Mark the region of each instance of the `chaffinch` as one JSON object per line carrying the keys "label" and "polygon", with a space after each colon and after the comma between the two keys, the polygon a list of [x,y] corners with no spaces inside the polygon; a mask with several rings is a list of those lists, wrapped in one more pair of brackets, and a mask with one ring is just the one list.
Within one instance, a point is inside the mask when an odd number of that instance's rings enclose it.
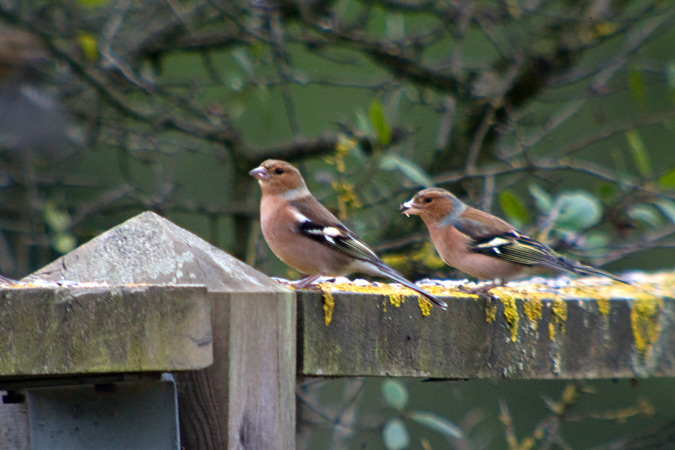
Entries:
{"label": "chaffinch", "polygon": [[71,141],[68,131],[70,127],[65,112],[53,93],[44,86],[41,71],[49,60],[49,54],[42,39],[38,36],[20,29],[11,28],[0,30],[0,146],[1,152],[10,151],[16,153],[30,151],[32,155],[37,155],[60,158],[65,156],[70,150],[67,146]]}
{"label": "chaffinch", "polygon": [[533,274],[544,269],[552,269],[585,275],[601,275],[626,284],[631,284],[610,273],[580,263],[560,255],[542,243],[521,233],[502,219],[468,206],[463,203],[449,191],[437,188],[429,188],[418,192],[411,200],[402,204],[401,210],[406,216],[419,215],[427,227],[434,246],[441,257],[448,265],[477,278],[496,280],[493,284],[477,291],[486,292],[501,283]]}
{"label": "chaffinch", "polygon": [[338,276],[357,272],[391,279],[426,297],[443,309],[447,307],[446,303],[413,284],[392,268],[387,265],[363,242],[312,196],[298,170],[287,162],[276,160],[266,160],[258,167],[248,173],[258,180],[262,190],[261,207],[261,226],[263,235],[269,247],[280,260],[309,277],[296,282],[296,287],[307,287],[321,276]]}

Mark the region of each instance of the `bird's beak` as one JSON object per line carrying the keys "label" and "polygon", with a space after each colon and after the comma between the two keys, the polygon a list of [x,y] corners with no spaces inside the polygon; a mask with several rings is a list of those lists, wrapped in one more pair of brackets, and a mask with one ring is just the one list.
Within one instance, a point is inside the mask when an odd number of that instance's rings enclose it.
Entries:
{"label": "bird's beak", "polygon": [[261,166],[260,166],[250,171],[249,170],[249,175],[257,179],[258,180],[269,180],[270,177],[269,174],[265,168]]}
{"label": "bird's beak", "polygon": [[401,205],[400,210],[406,217],[408,217],[412,214],[416,214],[418,212],[417,211],[414,206],[412,200],[406,202]]}

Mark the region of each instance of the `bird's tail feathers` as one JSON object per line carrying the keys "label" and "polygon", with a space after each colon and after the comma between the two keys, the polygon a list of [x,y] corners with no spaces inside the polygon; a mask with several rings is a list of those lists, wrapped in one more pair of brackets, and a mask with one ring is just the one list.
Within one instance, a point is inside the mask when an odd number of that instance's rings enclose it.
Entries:
{"label": "bird's tail feathers", "polygon": [[568,271],[578,274],[583,275],[598,275],[607,277],[618,282],[623,283],[628,285],[632,285],[631,283],[611,273],[598,269],[594,267],[582,264],[567,258],[562,258],[562,262],[566,267]]}
{"label": "bird's tail feathers", "polygon": [[395,270],[382,262],[382,263],[376,265],[382,275],[391,279],[426,297],[443,310],[447,310],[447,304],[443,301],[432,295],[408,280]]}

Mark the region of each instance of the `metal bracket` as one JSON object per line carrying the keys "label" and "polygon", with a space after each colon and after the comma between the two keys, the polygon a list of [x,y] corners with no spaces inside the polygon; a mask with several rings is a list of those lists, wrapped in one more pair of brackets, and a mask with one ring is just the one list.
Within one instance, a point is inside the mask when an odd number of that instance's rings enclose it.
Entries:
{"label": "metal bracket", "polygon": [[32,387],[16,390],[25,395],[28,410],[30,448],[34,450],[115,450],[120,449],[137,450],[180,450],[177,395],[175,382],[170,374],[163,374],[161,378],[152,380],[147,377],[129,378],[123,381],[83,384],[72,384]]}

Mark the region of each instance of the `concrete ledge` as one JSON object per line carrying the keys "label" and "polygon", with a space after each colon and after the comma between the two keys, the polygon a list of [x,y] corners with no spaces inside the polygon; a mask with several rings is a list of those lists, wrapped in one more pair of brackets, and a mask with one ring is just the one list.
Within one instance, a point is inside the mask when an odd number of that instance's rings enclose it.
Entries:
{"label": "concrete ledge", "polygon": [[176,287],[141,285],[86,287],[19,287],[0,289],[0,377],[42,375],[154,371],[192,370],[206,367],[213,363],[211,335],[211,302],[205,287],[193,286]]}
{"label": "concrete ledge", "polygon": [[514,288],[498,288],[493,299],[462,294],[440,287],[429,287],[430,292],[443,296],[449,305],[447,312],[431,307],[416,296],[386,287],[365,289],[368,293],[348,292],[365,290],[354,286],[321,285],[324,291],[298,291],[298,373],[310,376],[384,376],[450,378],[526,378],[533,379],[651,377],[675,376],[675,273],[641,275],[635,287],[593,278],[573,280],[563,286],[549,284],[521,284]]}

